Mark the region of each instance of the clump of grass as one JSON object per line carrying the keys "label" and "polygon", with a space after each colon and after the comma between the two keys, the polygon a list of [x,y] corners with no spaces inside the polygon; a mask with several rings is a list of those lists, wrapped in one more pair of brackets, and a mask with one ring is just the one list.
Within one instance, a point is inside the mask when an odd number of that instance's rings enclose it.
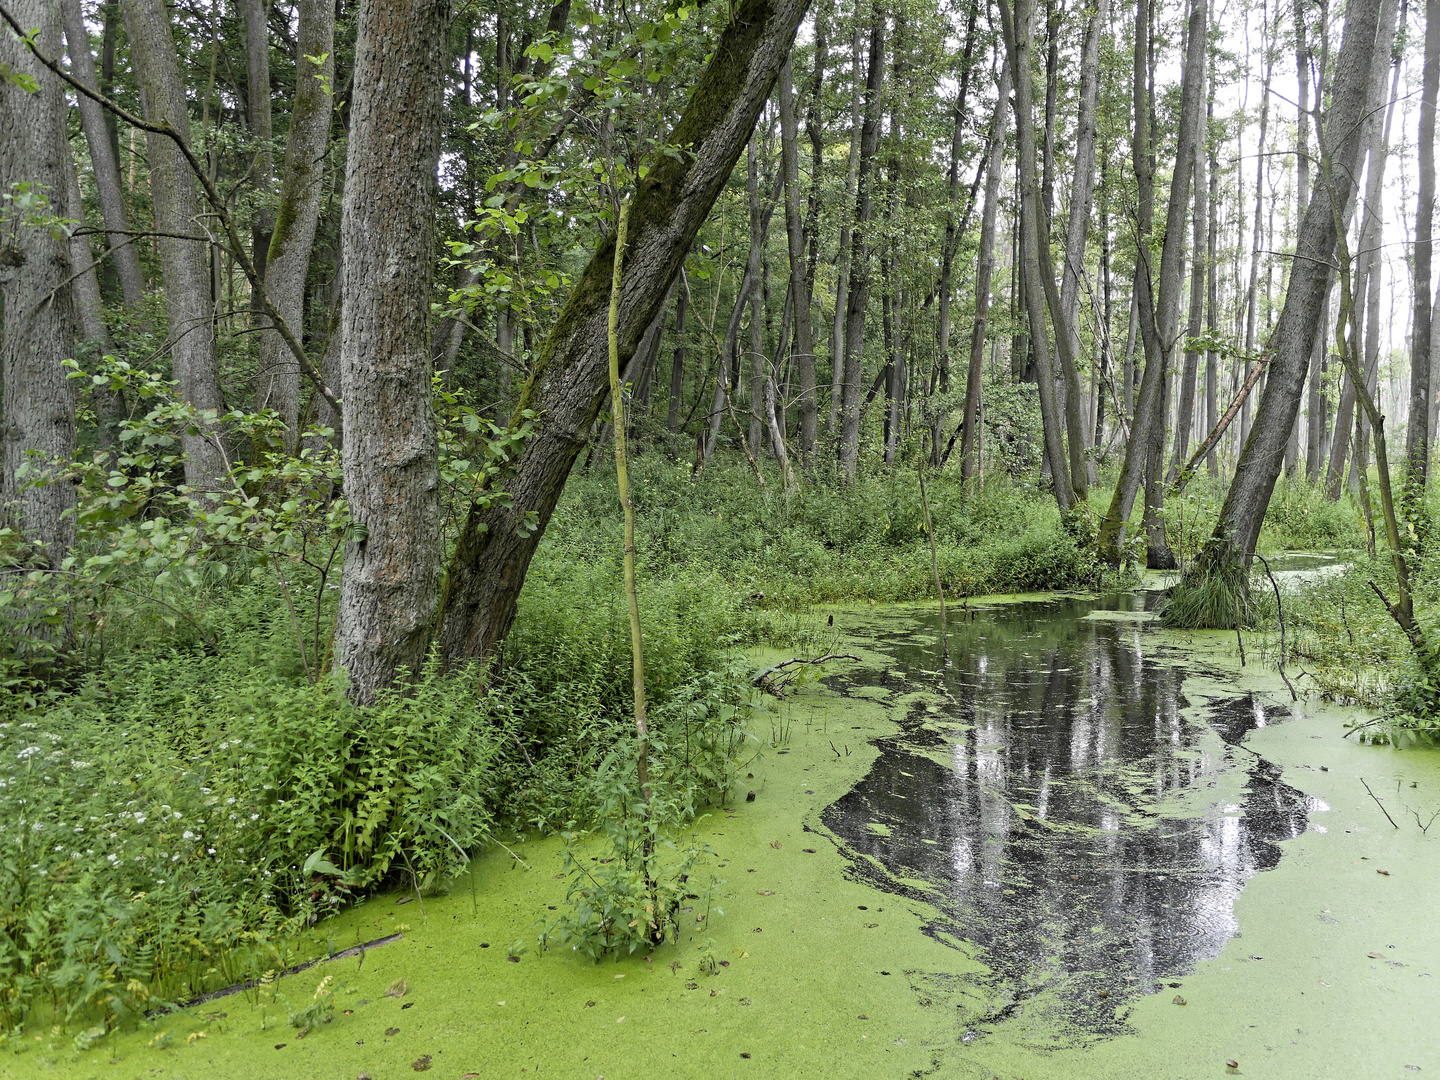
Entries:
{"label": "clump of grass", "polygon": [[1161,613],[1162,621],[1168,626],[1201,629],[1230,629],[1253,626],[1258,618],[1257,602],[1251,591],[1247,574],[1240,564],[1227,562],[1217,564],[1196,563],[1169,594]]}

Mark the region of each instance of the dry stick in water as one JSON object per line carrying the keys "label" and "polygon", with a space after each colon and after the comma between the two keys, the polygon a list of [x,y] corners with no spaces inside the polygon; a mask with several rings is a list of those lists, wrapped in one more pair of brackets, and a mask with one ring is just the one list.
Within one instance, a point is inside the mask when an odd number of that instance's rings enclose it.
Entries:
{"label": "dry stick in water", "polygon": [[1276,581],[1265,557],[1256,552],[1252,552],[1252,557],[1260,559],[1264,567],[1273,589],[1277,604],[1277,611],[1280,633],[1280,652],[1278,666],[1279,674],[1289,690],[1293,701],[1298,701],[1298,696],[1294,688],[1284,670],[1284,663],[1286,648],[1285,625],[1281,595]]}
{"label": "dry stick in water", "polygon": [[1361,776],[1360,781],[1370,796],[1377,804],[1390,822],[1394,828],[1398,829],[1399,827],[1378,798],[1370,788],[1367,782]]}
{"label": "dry stick in water", "polygon": [[942,632],[942,667],[948,666],[949,661],[948,644],[948,629],[943,589],[938,571],[938,558],[931,517],[928,504],[924,473],[924,464],[922,459],[917,465],[923,507],[932,560],[932,572],[939,600]]}

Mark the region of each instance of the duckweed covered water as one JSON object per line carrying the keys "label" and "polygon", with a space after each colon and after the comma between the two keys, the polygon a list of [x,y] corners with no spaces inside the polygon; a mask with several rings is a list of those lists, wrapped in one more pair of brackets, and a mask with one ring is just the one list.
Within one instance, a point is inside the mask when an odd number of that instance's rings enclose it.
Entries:
{"label": "duckweed covered water", "polygon": [[[715,849],[719,916],[653,955],[597,964],[533,947],[537,923],[563,896],[558,843],[535,839],[485,855],[443,898],[377,897],[327,924],[297,948],[313,955],[400,932],[394,943],[281,980],[273,989],[222,999],[77,1051],[68,1032],[33,1032],[4,1046],[0,1076],[302,1078],[487,1077],[746,1077],[1183,1078],[1237,1075],[1301,1078],[1411,1077],[1440,1069],[1440,929],[1434,916],[1440,830],[1420,826],[1440,804],[1440,770],[1434,753],[1358,747],[1341,736],[1351,713],[1289,698],[1272,672],[1235,666],[1233,635],[1168,633],[1154,626],[1142,599],[1000,603],[951,620],[952,668],[941,673],[933,609],[837,611],[837,645],[863,662],[759,714],[755,730],[767,746],[729,808],[713,810],[692,832]],[[334,1020],[301,1040],[285,1019],[328,973],[339,987]],[[724,966],[705,974],[705,950]]]}

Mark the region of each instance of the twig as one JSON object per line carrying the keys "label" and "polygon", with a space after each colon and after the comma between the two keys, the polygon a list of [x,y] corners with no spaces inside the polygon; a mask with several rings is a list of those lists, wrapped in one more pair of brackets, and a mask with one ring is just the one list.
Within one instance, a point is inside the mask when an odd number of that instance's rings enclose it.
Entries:
{"label": "twig", "polygon": [[1408,807],[1405,808],[1415,817],[1417,824],[1421,831],[1422,835],[1426,835],[1430,826],[1434,824],[1435,820],[1440,817],[1440,808],[1435,811],[1427,823],[1421,825],[1420,813]]}
{"label": "twig", "polygon": [[1292,695],[1292,701],[1298,701],[1298,696],[1294,688],[1284,670],[1284,661],[1286,648],[1285,627],[1281,597],[1278,585],[1272,573],[1267,560],[1257,552],[1252,552],[1252,557],[1260,559],[1272,586],[1277,603],[1277,612],[1280,634],[1280,652],[1278,666],[1279,674]]}
{"label": "twig", "polygon": [[1377,804],[1395,829],[1399,829],[1398,825],[1391,816],[1378,798],[1369,787],[1363,777],[1359,777],[1360,781],[1372,798]]}

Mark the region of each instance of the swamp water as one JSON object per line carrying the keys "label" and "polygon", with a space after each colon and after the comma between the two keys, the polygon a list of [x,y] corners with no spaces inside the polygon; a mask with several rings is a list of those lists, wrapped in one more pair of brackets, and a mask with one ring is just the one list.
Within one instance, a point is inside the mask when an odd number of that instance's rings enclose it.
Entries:
{"label": "swamp water", "polygon": [[[932,608],[837,610],[834,647],[863,659],[759,713],[755,734],[772,737],[742,783],[757,796],[704,817],[691,832],[714,849],[720,916],[655,954],[593,965],[557,951],[535,953],[536,920],[564,901],[557,842],[537,839],[481,857],[446,897],[376,897],[320,927],[297,959],[400,933],[394,943],[281,980],[275,991],[221,999],[77,1053],[62,1032],[27,1036],[28,1052],[0,1056],[0,1076],[223,1078],[494,1077],[752,1077],[1179,1078],[1236,1075],[1303,1078],[1406,1077],[1440,1070],[1440,921],[1434,917],[1440,870],[1424,820],[1440,806],[1440,770],[1435,753],[1358,747],[1341,736],[1349,713],[1290,698],[1272,671],[1234,666],[1234,635],[1168,633],[1155,626],[1142,595],[1017,601],[950,613],[951,667],[940,670],[938,613]],[[285,1020],[328,974],[339,987],[334,1021],[300,1041]],[[711,976],[699,964],[707,942],[723,965]],[[512,962],[505,945],[522,938],[532,946]]]}

